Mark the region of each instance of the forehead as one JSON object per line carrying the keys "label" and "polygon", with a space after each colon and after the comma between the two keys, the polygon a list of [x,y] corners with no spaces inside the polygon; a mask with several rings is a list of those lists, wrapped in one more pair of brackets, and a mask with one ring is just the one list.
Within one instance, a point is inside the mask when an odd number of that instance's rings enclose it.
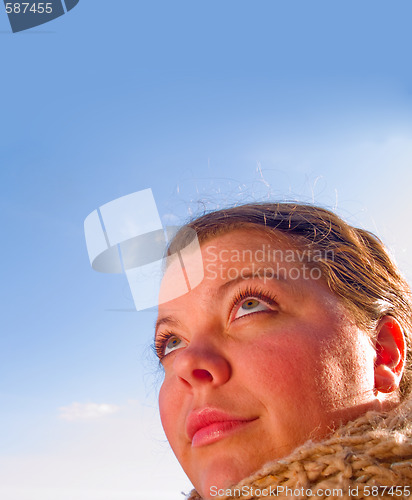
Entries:
{"label": "forehead", "polygon": [[277,231],[273,231],[257,227],[248,227],[250,228],[235,229],[231,231],[207,240],[201,245],[204,255],[205,261],[220,260],[223,262],[242,263],[247,263],[251,261],[255,261],[268,262],[272,260],[284,260],[287,254],[296,254],[298,248],[291,238]]}
{"label": "forehead", "polygon": [[[162,309],[170,305],[169,297],[176,299],[188,297],[187,289],[179,289],[179,284],[183,281],[178,279],[182,272],[182,266],[190,293],[206,289],[213,295],[224,293],[225,289],[241,281],[255,279],[274,284],[297,296],[301,295],[302,289],[310,285],[304,281],[323,281],[317,285],[325,286],[324,281],[321,277],[320,269],[315,266],[306,266],[313,256],[308,249],[298,247],[290,238],[285,235],[263,229],[246,228],[236,229],[203,242],[199,252],[184,256],[184,260],[175,256],[167,268],[162,283],[159,303]],[[189,286],[196,281],[200,284],[194,287]]]}

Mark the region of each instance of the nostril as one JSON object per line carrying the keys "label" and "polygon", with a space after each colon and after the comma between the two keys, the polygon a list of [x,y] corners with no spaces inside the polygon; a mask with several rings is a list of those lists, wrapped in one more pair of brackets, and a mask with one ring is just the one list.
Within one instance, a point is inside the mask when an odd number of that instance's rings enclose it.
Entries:
{"label": "nostril", "polygon": [[196,369],[192,371],[194,377],[198,380],[203,381],[211,381],[214,379],[213,378],[210,372],[206,370],[202,369]]}

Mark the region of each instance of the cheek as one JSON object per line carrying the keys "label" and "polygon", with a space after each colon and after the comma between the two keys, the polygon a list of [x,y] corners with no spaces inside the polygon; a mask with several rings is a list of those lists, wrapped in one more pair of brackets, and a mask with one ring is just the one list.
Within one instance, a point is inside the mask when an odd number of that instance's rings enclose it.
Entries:
{"label": "cheek", "polygon": [[185,399],[180,391],[172,384],[165,380],[159,392],[159,409],[162,425],[167,439],[173,451],[181,465],[186,470],[185,465],[187,462],[187,447],[189,443],[185,434],[185,418],[186,410]]}
{"label": "cheek", "polygon": [[366,335],[352,330],[332,330],[323,325],[318,329],[314,328],[284,331],[282,336],[262,335],[258,343],[249,347],[247,359],[244,359],[244,366],[248,366],[248,376],[255,389],[265,398],[270,395],[272,402],[277,400],[290,408],[296,407],[296,400],[312,408],[312,412],[328,412],[355,406],[367,401],[373,389],[374,377],[373,367],[374,351]]}
{"label": "cheek", "polygon": [[292,340],[293,336],[283,335],[281,339],[269,334],[261,337],[258,343],[252,343],[242,356],[244,358],[241,364],[247,372],[247,377],[257,390],[263,394],[270,395],[280,395],[284,398],[295,398],[297,394],[313,386],[316,367],[312,360],[316,360],[317,354],[313,346],[308,346],[297,339]]}
{"label": "cheek", "polygon": [[164,381],[159,392],[159,408],[160,416],[163,428],[166,434],[168,440],[171,441],[173,438],[172,432],[175,426],[173,424],[176,420],[176,398],[170,397],[171,389],[166,381]]}
{"label": "cheek", "polygon": [[168,377],[167,374],[159,392],[159,412],[163,428],[166,434],[166,436],[173,448],[177,441],[183,438],[185,416],[187,412],[187,405],[188,401],[186,392],[180,388],[176,386],[174,377]]}
{"label": "cheek", "polygon": [[342,381],[351,377],[347,372],[344,376],[340,364],[342,354],[336,341],[331,338],[329,329],[324,330],[311,326],[310,330],[301,325],[300,329],[282,329],[282,335],[269,332],[262,334],[257,342],[250,343],[249,347],[239,357],[241,361],[240,366],[244,366],[243,373],[244,380],[266,400],[270,397],[271,401],[280,401],[288,406],[295,407],[297,400],[310,406],[314,409],[328,406],[335,397],[341,397]]}

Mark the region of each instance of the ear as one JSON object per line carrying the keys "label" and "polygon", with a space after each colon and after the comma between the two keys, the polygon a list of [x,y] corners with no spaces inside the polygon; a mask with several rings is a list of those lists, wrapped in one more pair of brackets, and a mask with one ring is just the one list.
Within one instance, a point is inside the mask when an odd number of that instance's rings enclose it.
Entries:
{"label": "ear", "polygon": [[377,336],[375,348],[376,349],[375,372],[375,390],[382,393],[389,393],[394,392],[398,389],[405,363],[406,345],[402,329],[396,319],[390,316],[385,316],[380,321],[377,327]]}

